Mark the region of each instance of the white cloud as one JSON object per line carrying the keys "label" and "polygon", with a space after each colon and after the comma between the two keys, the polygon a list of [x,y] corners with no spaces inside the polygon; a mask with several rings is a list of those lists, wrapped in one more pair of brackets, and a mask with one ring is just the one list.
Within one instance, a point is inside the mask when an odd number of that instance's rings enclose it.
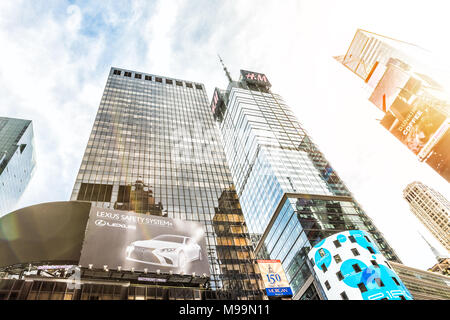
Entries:
{"label": "white cloud", "polygon": [[76,5],[70,5],[69,7],[68,5],[66,12],[68,15],[68,17],[65,23],[65,25],[69,32],[73,33],[76,35],[79,31],[81,27],[82,20],[82,16],[81,9]]}

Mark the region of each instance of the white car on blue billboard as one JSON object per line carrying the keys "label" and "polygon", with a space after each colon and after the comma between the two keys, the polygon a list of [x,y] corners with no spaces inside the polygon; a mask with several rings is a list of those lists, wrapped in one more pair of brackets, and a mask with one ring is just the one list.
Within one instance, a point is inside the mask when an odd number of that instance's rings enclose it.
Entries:
{"label": "white car on blue billboard", "polygon": [[159,265],[167,267],[184,268],[187,263],[198,260],[202,260],[202,253],[200,245],[195,240],[190,237],[184,236],[165,234],[166,235],[161,235],[149,240],[141,240],[132,242],[126,249],[126,259],[147,264]]}

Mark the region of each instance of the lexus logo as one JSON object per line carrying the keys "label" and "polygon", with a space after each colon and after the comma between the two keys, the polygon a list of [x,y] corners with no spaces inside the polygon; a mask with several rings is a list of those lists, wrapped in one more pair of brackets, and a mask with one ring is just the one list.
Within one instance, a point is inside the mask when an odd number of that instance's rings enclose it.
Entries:
{"label": "lexus logo", "polygon": [[95,223],[96,226],[100,226],[101,227],[106,225],[107,223],[106,221],[102,220],[96,220]]}
{"label": "lexus logo", "polygon": [[100,219],[95,221],[95,225],[101,227],[105,226],[117,228],[128,229],[136,229],[136,226],[134,225],[130,225],[119,223],[113,223],[107,222],[103,220]]}

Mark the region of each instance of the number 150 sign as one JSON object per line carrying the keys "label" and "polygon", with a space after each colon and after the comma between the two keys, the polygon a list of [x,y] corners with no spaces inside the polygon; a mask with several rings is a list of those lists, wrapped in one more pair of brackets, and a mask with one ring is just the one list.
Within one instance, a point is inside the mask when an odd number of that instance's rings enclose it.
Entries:
{"label": "number 150 sign", "polygon": [[292,291],[290,287],[288,282],[280,260],[257,260],[258,265],[261,273],[266,290],[267,296],[283,296],[292,295]]}

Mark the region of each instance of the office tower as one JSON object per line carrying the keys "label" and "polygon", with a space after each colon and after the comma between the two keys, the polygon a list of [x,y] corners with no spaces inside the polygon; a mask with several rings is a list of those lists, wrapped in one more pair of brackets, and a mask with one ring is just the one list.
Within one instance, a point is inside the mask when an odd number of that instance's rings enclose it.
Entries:
{"label": "office tower", "polygon": [[345,55],[335,58],[364,81],[370,94],[369,100],[383,112],[381,124],[411,151],[418,157],[419,161],[425,162],[450,183],[450,100],[440,82],[445,81],[445,76],[437,66],[430,66],[435,59],[425,50],[415,45],[358,29]]}
{"label": "office tower", "polygon": [[413,268],[405,265],[393,262],[389,262],[389,264],[398,275],[415,300],[450,300],[450,291],[449,287],[450,281],[450,277],[445,275]]}
{"label": "office tower", "polygon": [[450,252],[450,203],[443,195],[422,183],[420,182],[413,182],[407,186],[403,192],[403,196],[409,204],[412,212],[444,247]]}
{"label": "office tower", "polygon": [[[210,285],[211,289],[221,289],[228,280],[226,275],[222,274],[217,249],[217,242],[213,219],[220,205],[219,197],[232,185],[232,180],[219,137],[219,133],[209,110],[208,98],[203,84],[166,77],[116,68],[111,68],[93,127],[70,200],[89,201],[97,207],[131,211],[190,221],[200,222],[204,227],[211,274]],[[235,276],[249,281],[257,292],[257,282],[252,271],[240,270],[235,269]],[[233,258],[229,261],[237,261],[246,257]]]}
{"label": "office tower", "polygon": [[259,239],[255,251],[258,258],[281,260],[294,294],[294,299],[301,299],[318,297],[314,286],[310,268],[306,264],[308,250],[319,241],[331,235],[345,230],[360,229],[369,232],[385,256],[390,260],[399,261],[397,256],[353,197],[330,164],[316,146],[281,97],[270,90],[271,84],[264,74],[241,70],[240,80],[230,82],[227,90],[215,89],[211,105],[211,110],[220,128],[226,156],[249,232],[254,239]]}
{"label": "office tower", "polygon": [[31,121],[27,120],[0,117],[0,216],[7,214],[13,209],[22,195],[33,174],[36,163],[35,156],[33,126]]}

